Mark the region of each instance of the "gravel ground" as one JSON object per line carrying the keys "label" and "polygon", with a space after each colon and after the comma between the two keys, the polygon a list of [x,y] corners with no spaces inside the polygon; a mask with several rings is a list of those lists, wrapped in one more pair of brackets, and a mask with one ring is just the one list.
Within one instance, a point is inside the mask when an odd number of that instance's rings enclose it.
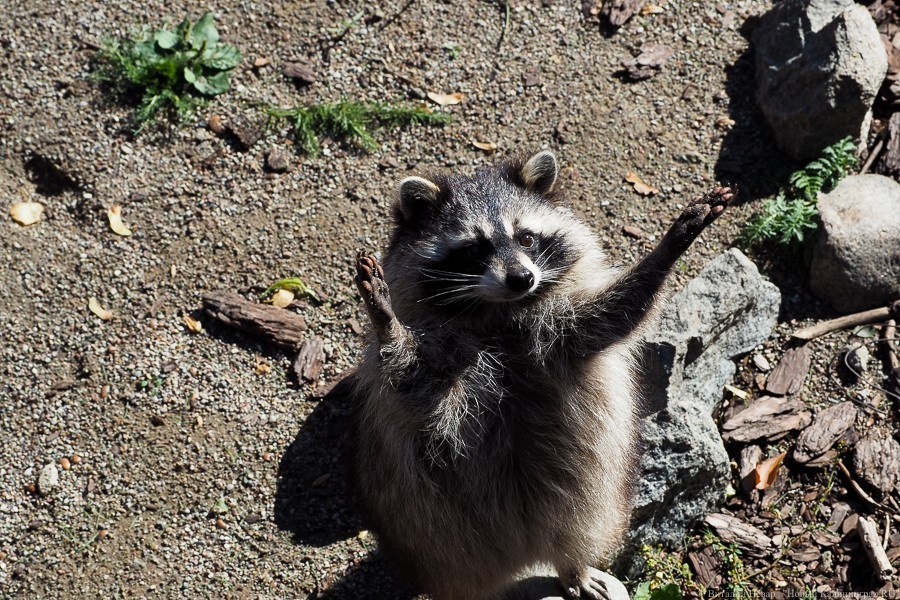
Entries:
{"label": "gravel ground", "polygon": [[[310,386],[292,386],[285,378],[292,356],[204,319],[204,333],[191,334],[182,316],[197,313],[204,291],[259,289],[281,277],[300,276],[325,298],[295,307],[325,342],[324,382],[356,362],[361,350],[358,322],[365,322],[351,282],[352,258],[358,248],[381,248],[387,238],[391,192],[397,180],[422,168],[470,171],[494,160],[470,144],[475,139],[495,142],[503,153],[550,147],[560,156],[571,201],[603,238],[613,259],[627,264],[650,248],[685,201],[719,179],[738,182],[747,201],[773,190],[788,163],[774,150],[752,106],[752,75],[741,25],[766,7],[762,1],[662,2],[660,13],[635,18],[613,37],[603,37],[595,17],[585,17],[580,3],[551,0],[512,1],[506,34],[502,2],[254,2],[223,0],[212,7],[223,39],[244,51],[230,90],[181,127],[154,128],[134,140],[128,131],[129,108],[116,104],[90,76],[92,55],[101,39],[203,12],[190,2],[67,1],[40,3],[0,1],[0,205],[0,356],[0,597],[50,597],[404,597],[344,496],[339,453],[345,407],[313,400]],[[380,149],[372,154],[331,140],[317,159],[294,154],[287,131],[274,128],[246,152],[207,129],[207,116],[260,122],[259,104],[286,106],[338,99],[404,100],[429,92],[463,92],[466,101],[449,109],[453,123],[439,128],[416,127],[379,132]],[[749,208],[741,205],[718,223],[689,253],[675,279],[680,285],[730,245]],[[786,291],[786,320],[821,315],[796,274],[797,257],[762,259],[764,267]],[[644,43],[664,43],[676,51],[657,77],[630,85],[614,74]],[[24,198],[46,205],[43,222],[25,229],[11,221],[6,208]],[[300,88],[280,74],[283,61],[305,61],[319,73],[316,84]],[[270,174],[263,167],[267,150],[286,147],[295,157],[287,174]],[[118,203],[135,235],[123,239],[109,230],[105,209]],[[59,485],[46,497],[33,489],[46,464],[58,465]],[[661,192],[640,197],[622,179],[632,170]],[[337,41],[327,31],[361,12],[359,23]],[[86,308],[92,295],[115,316],[103,322]],[[641,228],[640,240],[621,234],[625,224]],[[252,68],[258,57],[271,59],[271,66]]]}

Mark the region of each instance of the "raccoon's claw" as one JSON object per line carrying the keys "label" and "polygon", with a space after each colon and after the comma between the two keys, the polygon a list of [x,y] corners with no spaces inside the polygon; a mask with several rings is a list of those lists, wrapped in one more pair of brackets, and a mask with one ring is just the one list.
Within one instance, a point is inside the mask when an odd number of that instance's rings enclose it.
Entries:
{"label": "raccoon's claw", "polygon": [[379,335],[386,331],[394,315],[391,305],[388,289],[382,268],[374,256],[364,254],[360,252],[357,256],[355,282],[364,301],[371,320]]}
{"label": "raccoon's claw", "polygon": [[592,569],[588,569],[582,574],[573,575],[565,584],[566,596],[572,600],[609,600],[610,596],[606,583],[598,576],[599,572]]}
{"label": "raccoon's claw", "polygon": [[683,253],[703,230],[722,214],[736,194],[729,186],[717,186],[703,196],[691,202],[683,211],[671,228],[667,237],[676,255]]}

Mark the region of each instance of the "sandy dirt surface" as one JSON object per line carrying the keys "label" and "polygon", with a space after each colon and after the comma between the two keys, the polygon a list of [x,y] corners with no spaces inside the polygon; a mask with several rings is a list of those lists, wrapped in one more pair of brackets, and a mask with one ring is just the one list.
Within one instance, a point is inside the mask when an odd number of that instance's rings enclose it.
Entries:
{"label": "sandy dirt surface", "polygon": [[[0,0],[0,391],[0,597],[271,597],[394,598],[412,594],[388,573],[373,538],[345,499],[339,448],[347,406],[314,400],[311,384],[293,385],[286,377],[293,355],[216,324],[199,313],[202,295],[215,289],[255,294],[280,277],[301,276],[324,301],[301,300],[293,307],[326,344],[322,384],[356,362],[361,354],[363,313],[351,279],[355,251],[385,246],[393,189],[399,179],[420,169],[471,171],[496,159],[472,146],[472,140],[494,141],[499,155],[548,147],[558,153],[570,201],[602,238],[613,261],[627,264],[651,248],[684,203],[719,180],[737,183],[747,201],[775,190],[789,164],[773,147],[753,106],[752,67],[740,29],[747,18],[765,9],[762,1],[663,2],[659,13],[636,17],[613,37],[602,36],[596,16],[585,16],[580,2],[557,0],[512,0],[507,29],[503,2],[262,2],[222,0],[218,3],[97,1],[23,2]],[[91,76],[92,57],[102,38],[196,17],[213,8],[222,39],[244,51],[230,90],[181,126],[156,127],[136,138],[129,134],[129,107],[116,103]],[[413,127],[379,132],[380,149],[369,154],[345,142],[326,140],[323,154],[314,159],[295,151],[286,128],[272,127],[248,151],[208,130],[209,115],[265,126],[261,105],[288,106],[344,98],[410,102],[431,91],[466,95],[444,127]],[[673,280],[679,286],[730,245],[750,210],[737,205],[692,247]],[[785,291],[785,319],[824,315],[796,274],[797,257],[763,258],[762,266]],[[663,43],[675,51],[658,76],[627,84],[616,71],[646,43]],[[8,218],[8,206],[25,198],[46,205],[43,221],[25,229]],[[315,84],[299,87],[280,73],[285,61],[307,62],[319,75]],[[48,463],[58,464],[59,486],[46,498],[33,490],[41,469]],[[278,175],[264,170],[265,154],[274,147],[291,152],[291,170]],[[117,237],[107,224],[106,209],[120,204],[133,236]],[[660,192],[641,197],[623,179],[632,170]],[[114,317],[104,322],[88,310],[87,299],[94,296]],[[201,316],[204,332],[190,333],[183,315]],[[356,24],[337,40],[331,31],[358,14]],[[622,234],[625,225],[640,228],[639,239]],[[271,65],[253,68],[253,60],[263,56]]]}

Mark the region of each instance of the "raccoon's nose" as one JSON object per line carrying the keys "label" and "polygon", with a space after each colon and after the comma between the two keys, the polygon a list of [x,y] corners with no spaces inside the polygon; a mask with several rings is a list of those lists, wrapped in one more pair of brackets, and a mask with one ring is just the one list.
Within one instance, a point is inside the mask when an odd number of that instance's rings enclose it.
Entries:
{"label": "raccoon's nose", "polygon": [[529,269],[524,269],[518,272],[509,272],[506,277],[506,283],[509,288],[516,293],[520,293],[528,291],[534,284],[534,275]]}

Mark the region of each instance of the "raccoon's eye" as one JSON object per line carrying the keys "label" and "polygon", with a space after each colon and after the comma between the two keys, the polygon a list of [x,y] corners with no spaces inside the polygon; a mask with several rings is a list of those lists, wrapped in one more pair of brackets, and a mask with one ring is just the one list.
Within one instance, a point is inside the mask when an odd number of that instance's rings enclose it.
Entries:
{"label": "raccoon's eye", "polygon": [[522,247],[527,248],[531,248],[535,242],[535,238],[530,232],[526,232],[519,235],[518,242]]}
{"label": "raccoon's eye", "polygon": [[465,252],[468,257],[473,258],[478,257],[481,253],[481,246],[477,243],[472,243],[465,246],[464,249]]}

